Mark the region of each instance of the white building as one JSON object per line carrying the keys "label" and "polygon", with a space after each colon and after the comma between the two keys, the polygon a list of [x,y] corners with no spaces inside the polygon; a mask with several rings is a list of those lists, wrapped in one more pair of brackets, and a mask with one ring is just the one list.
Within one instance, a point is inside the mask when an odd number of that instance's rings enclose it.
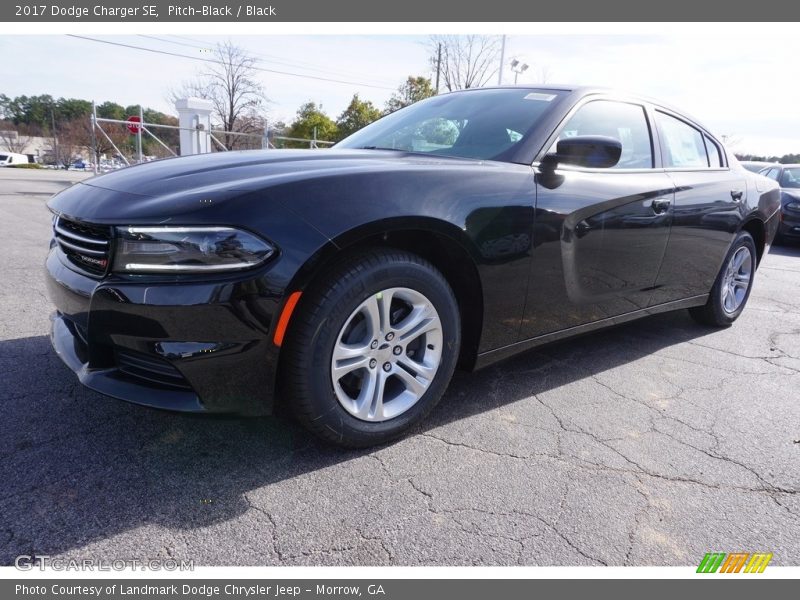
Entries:
{"label": "white building", "polygon": [[[25,154],[35,162],[44,162],[44,157],[52,152],[53,141],[53,137],[32,136],[20,135],[18,131],[10,130],[0,130],[0,152],[11,152]],[[80,155],[83,159],[88,159],[88,152],[85,157],[82,153],[78,153],[75,158]]]}

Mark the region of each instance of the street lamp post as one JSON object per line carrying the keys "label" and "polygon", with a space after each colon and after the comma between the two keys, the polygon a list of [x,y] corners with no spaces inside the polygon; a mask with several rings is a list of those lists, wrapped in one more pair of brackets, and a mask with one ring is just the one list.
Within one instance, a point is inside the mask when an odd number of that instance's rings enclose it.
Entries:
{"label": "street lamp post", "polygon": [[[505,59],[506,43],[506,35],[503,35],[501,42],[500,67],[498,71],[498,86],[502,85],[503,75],[503,71]],[[438,93],[438,86],[437,91]]]}
{"label": "street lamp post", "polygon": [[513,59],[510,64],[511,68],[515,75],[514,83],[517,84],[518,76],[529,68],[529,65],[520,61],[516,59]]}

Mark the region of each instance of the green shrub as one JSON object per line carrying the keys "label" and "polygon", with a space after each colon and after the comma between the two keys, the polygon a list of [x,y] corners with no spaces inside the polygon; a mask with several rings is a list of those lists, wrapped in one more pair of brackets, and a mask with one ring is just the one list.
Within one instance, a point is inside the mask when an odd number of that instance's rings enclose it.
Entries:
{"label": "green shrub", "polygon": [[31,169],[39,169],[43,168],[40,164],[34,163],[22,163],[24,164],[20,164],[8,165],[8,168]]}

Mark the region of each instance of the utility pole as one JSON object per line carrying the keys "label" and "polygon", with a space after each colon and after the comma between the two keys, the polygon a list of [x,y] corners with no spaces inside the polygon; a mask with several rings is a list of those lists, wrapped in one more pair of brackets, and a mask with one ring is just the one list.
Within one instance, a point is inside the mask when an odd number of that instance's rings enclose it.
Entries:
{"label": "utility pole", "polygon": [[140,104],[139,109],[139,126],[137,129],[137,138],[138,160],[139,164],[143,163],[143,151],[142,136],[142,132],[144,125],[144,121],[143,108]]}
{"label": "utility pole", "polygon": [[437,54],[436,81],[436,92],[438,96],[440,86],[440,79],[441,63],[442,43],[439,41]]}
{"label": "utility pole", "polygon": [[53,150],[56,167],[57,169],[59,165],[59,158],[57,136],[54,115],[54,109],[52,103],[50,107],[51,116],[51,120],[53,141]]}
{"label": "utility pole", "polygon": [[500,62],[499,70],[498,75],[498,86],[502,86],[503,70],[505,58],[506,44],[506,37],[505,33],[502,37],[501,47]]}
{"label": "utility pole", "polygon": [[92,156],[93,170],[96,176],[98,173],[99,154],[97,146],[96,130],[95,132],[97,115],[96,104],[94,100],[92,102],[91,129]]}

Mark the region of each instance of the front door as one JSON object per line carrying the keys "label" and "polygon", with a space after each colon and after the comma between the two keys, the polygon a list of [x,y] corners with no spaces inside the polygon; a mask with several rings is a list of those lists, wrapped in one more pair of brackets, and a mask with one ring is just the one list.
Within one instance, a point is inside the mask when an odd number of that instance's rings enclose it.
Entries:
{"label": "front door", "polygon": [[622,143],[622,155],[616,167],[604,169],[584,169],[560,165],[554,172],[538,171],[531,277],[520,339],[526,339],[643,309],[648,307],[669,236],[675,187],[664,170],[657,170],[650,124],[645,108],[639,104],[606,100],[593,100],[579,107],[559,131],[559,138],[580,135],[602,135],[616,138]]}

